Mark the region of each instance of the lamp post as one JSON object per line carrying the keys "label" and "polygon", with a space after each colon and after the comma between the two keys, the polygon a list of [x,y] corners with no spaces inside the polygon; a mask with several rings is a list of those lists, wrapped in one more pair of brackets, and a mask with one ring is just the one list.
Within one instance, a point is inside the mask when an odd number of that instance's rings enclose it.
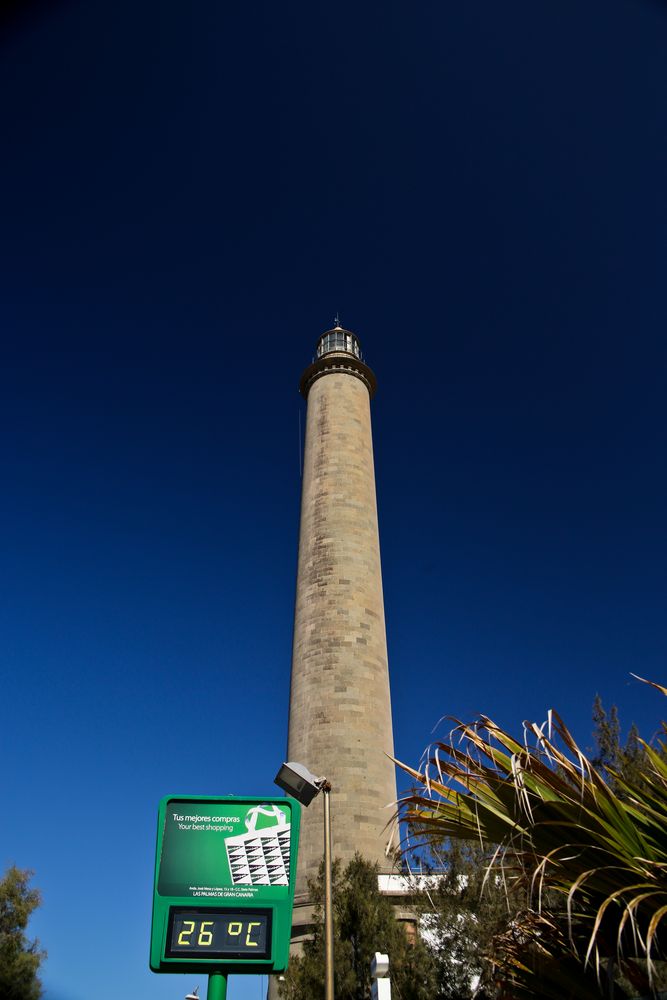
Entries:
{"label": "lamp post", "polygon": [[330,793],[332,784],[324,777],[317,778],[302,764],[295,762],[283,763],[275,779],[276,784],[306,807],[321,791],[323,795],[324,817],[324,864],[325,884],[324,905],[325,919],[324,923],[325,935],[325,1000],[334,1000],[334,953],[333,930],[332,877]]}
{"label": "lamp post", "polygon": [[325,878],[325,1000],[334,1000],[334,952],[333,929],[332,878],[331,831],[330,799],[331,785],[327,779],[322,779],[321,790],[323,794],[324,816],[324,856]]}

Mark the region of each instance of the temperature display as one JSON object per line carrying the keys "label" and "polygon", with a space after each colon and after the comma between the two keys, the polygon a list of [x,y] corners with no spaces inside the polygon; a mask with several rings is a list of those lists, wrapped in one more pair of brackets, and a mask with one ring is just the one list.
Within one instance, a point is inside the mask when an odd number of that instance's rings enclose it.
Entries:
{"label": "temperature display", "polygon": [[174,958],[182,957],[207,959],[224,958],[246,958],[267,959],[271,958],[271,913],[267,910],[243,910],[200,908],[171,908],[166,956]]}

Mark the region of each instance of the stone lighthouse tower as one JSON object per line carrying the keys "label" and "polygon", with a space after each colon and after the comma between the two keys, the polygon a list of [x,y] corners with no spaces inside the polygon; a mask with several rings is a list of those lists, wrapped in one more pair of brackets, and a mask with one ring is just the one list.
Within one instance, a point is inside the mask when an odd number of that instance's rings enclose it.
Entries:
{"label": "stone lighthouse tower", "polygon": [[[301,376],[300,389],[308,403],[302,493],[287,759],[305,764],[313,773],[326,776],[332,784],[331,802],[334,855],[346,862],[357,851],[386,871],[392,867],[387,855],[394,841],[388,823],[396,796],[395,767],[385,754],[394,753],[370,415],[370,403],[376,388],[376,377],[363,360],[357,335],[338,326],[320,336],[314,361]],[[323,852],[322,804],[318,796],[304,813],[299,854],[293,939],[299,940],[299,927],[308,924],[307,878],[316,877]]]}

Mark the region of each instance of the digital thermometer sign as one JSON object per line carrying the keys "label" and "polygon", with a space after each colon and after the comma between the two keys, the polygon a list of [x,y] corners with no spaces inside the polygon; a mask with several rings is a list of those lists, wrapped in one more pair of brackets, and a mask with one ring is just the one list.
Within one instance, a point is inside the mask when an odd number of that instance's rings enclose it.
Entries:
{"label": "digital thermometer sign", "polygon": [[219,958],[240,958],[269,959],[271,955],[271,910],[195,908],[172,907],[170,914],[167,955],[171,957],[191,956],[204,959]]}
{"label": "digital thermometer sign", "polygon": [[154,972],[269,973],[286,971],[289,955],[300,811],[300,804],[291,798],[252,799],[231,797],[166,796],[159,805],[150,966]]}

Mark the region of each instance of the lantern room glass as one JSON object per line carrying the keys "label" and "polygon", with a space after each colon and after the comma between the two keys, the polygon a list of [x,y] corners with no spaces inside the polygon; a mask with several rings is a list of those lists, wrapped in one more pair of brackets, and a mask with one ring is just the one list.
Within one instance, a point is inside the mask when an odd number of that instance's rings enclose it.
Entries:
{"label": "lantern room glass", "polygon": [[354,334],[339,328],[337,328],[323,335],[318,342],[317,351],[317,358],[321,357],[326,354],[333,352],[343,352],[351,354],[360,359],[361,359],[361,351],[358,339]]}

